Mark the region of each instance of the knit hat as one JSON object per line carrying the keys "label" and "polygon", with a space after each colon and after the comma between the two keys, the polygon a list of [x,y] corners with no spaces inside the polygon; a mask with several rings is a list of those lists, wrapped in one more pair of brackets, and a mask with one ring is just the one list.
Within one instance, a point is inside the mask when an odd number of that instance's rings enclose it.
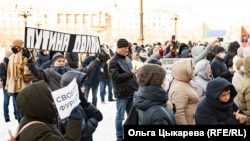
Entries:
{"label": "knit hat", "polygon": [[5,57],[8,58],[12,53],[13,52],[7,49],[5,49]]}
{"label": "knit hat", "polygon": [[23,41],[19,39],[15,39],[12,43],[12,46],[17,46],[15,47],[23,48],[24,46],[23,47],[24,42]]}
{"label": "knit hat", "polygon": [[61,58],[65,59],[64,55],[59,52],[58,52],[54,54],[52,60],[52,64],[54,64],[54,63],[57,59]]}
{"label": "knit hat", "polygon": [[127,47],[129,46],[129,43],[126,39],[122,38],[118,40],[117,45],[118,48]]}
{"label": "knit hat", "polygon": [[224,51],[226,50],[222,47],[218,47],[216,50],[216,54],[217,54]]}
{"label": "knit hat", "polygon": [[151,85],[157,86],[161,86],[166,76],[166,72],[160,65],[154,64],[147,64],[143,65],[138,71],[137,74],[137,80],[140,86],[148,86],[146,85],[153,86]]}
{"label": "knit hat", "polygon": [[151,64],[156,64],[161,66],[162,64],[158,59],[154,58],[149,58],[147,62]]}

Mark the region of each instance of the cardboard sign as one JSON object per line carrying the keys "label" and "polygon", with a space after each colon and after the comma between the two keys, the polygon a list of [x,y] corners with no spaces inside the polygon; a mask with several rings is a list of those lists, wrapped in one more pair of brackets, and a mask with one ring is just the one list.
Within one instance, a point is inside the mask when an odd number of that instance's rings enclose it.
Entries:
{"label": "cardboard sign", "polygon": [[53,98],[57,109],[60,117],[61,119],[65,119],[65,118],[69,117],[72,110],[74,108],[79,105],[80,101],[79,97],[78,84],[77,86],[76,78],[74,78],[69,85],[66,86],[60,89],[56,90],[52,92],[52,96]]}
{"label": "cardboard sign", "polygon": [[86,35],[82,35],[66,33],[47,30],[35,28],[25,27],[25,41],[24,45],[26,48],[42,50],[56,51],[67,52],[73,52],[92,53],[96,53],[100,52],[100,43],[99,38],[98,36]]}

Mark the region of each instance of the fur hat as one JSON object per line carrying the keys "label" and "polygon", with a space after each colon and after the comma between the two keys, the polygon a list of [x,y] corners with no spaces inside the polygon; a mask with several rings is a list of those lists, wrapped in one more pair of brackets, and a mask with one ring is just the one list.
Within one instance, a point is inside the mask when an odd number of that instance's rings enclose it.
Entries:
{"label": "fur hat", "polygon": [[161,86],[166,76],[166,72],[160,65],[154,64],[146,64],[144,65],[138,70],[137,75],[137,79],[140,86],[146,86],[148,85],[153,86],[151,85],[157,86]]}
{"label": "fur hat", "polygon": [[24,46],[23,47],[24,42],[23,41],[19,39],[15,39],[12,43],[12,46],[19,47],[19,48],[23,48]]}
{"label": "fur hat", "polygon": [[129,43],[126,39],[122,38],[118,40],[117,45],[118,48],[127,47],[129,46]]}
{"label": "fur hat", "polygon": [[218,47],[216,50],[216,54],[217,54],[224,51],[226,50],[222,47]]}
{"label": "fur hat", "polygon": [[54,54],[52,60],[52,64],[54,64],[54,63],[57,59],[61,58],[65,59],[64,55],[59,52],[58,52]]}

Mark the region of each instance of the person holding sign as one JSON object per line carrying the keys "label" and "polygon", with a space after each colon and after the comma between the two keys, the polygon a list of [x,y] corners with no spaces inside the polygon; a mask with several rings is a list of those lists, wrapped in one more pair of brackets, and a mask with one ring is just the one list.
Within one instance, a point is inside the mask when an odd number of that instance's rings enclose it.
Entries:
{"label": "person holding sign", "polygon": [[[60,85],[60,81],[63,74],[64,73],[72,69],[66,65],[66,60],[64,56],[64,55],[59,52],[53,55],[52,60],[52,66],[51,68],[41,69],[37,68],[34,62],[32,61],[30,53],[28,49],[26,47],[23,52],[23,56],[27,57],[28,59],[28,61],[27,66],[38,80],[45,80],[45,82],[47,82],[52,91],[59,89],[61,87]],[[105,62],[107,59],[106,54],[102,53],[99,53],[96,59],[89,66],[85,68],[80,68],[75,70],[85,72],[87,76],[88,75],[95,70],[95,69],[101,62]]]}
{"label": "person holding sign", "polygon": [[[83,114],[82,119],[83,119],[82,124],[82,128],[81,135],[82,133],[81,141],[93,141],[92,136],[96,129],[98,125],[98,121],[99,123],[103,118],[102,114],[99,109],[96,108],[92,103],[88,102],[87,101],[84,96],[84,88],[83,90],[84,85],[83,84],[86,79],[86,74],[78,71],[77,71],[72,70],[67,72],[62,75],[61,84],[62,87],[64,87],[68,85],[70,83],[76,78],[76,82],[78,87],[79,95],[81,101],[80,103],[82,111],[83,109]],[[67,128],[67,123],[69,119],[67,118],[68,119],[61,120],[60,123],[60,130],[64,135]]]}
{"label": "person holding sign", "polygon": [[57,125],[58,121],[58,114],[50,89],[45,81],[41,80],[30,85],[25,88],[21,91],[19,93],[16,100],[17,106],[23,117],[20,123],[18,128],[20,131],[24,126],[25,130],[24,128],[15,140],[22,141],[36,141],[40,140],[47,141],[54,141],[58,140],[70,141],[74,140],[75,141],[80,141],[81,137],[82,121],[82,117],[83,115],[82,110],[79,105],[73,109],[70,114],[68,120],[66,127],[66,131],[63,136],[58,129]]}

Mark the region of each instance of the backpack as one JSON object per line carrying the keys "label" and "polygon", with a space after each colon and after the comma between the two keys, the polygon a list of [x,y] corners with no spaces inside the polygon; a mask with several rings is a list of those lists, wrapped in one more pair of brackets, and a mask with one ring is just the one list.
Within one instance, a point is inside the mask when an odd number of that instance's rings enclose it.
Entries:
{"label": "backpack", "polygon": [[24,129],[33,124],[37,123],[46,124],[44,122],[38,121],[32,121],[30,122],[29,122],[23,126],[19,131],[17,128],[17,132],[15,136],[12,134],[10,130],[8,130],[10,138],[10,139],[7,140],[10,141],[17,141],[18,136],[19,136]]}

